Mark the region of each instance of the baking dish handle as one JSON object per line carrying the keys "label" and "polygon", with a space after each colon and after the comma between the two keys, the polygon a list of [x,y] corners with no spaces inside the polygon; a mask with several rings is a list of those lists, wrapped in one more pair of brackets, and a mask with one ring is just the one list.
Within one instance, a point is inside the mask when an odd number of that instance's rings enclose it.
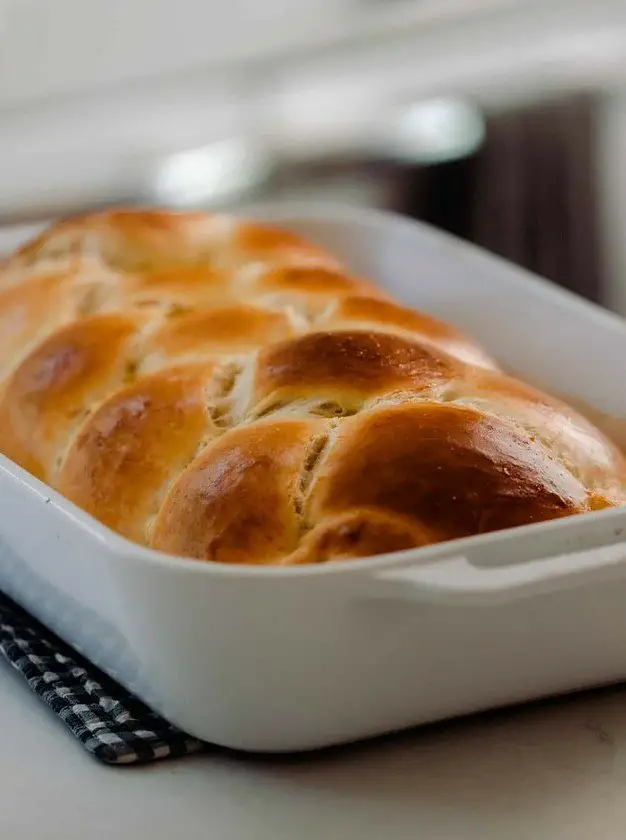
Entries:
{"label": "baking dish handle", "polygon": [[377,571],[368,577],[365,594],[368,599],[405,600],[456,605],[480,605],[505,602],[579,586],[606,582],[626,575],[626,544],[622,543],[584,551],[497,567],[473,564],[466,556],[457,556],[426,564]]}

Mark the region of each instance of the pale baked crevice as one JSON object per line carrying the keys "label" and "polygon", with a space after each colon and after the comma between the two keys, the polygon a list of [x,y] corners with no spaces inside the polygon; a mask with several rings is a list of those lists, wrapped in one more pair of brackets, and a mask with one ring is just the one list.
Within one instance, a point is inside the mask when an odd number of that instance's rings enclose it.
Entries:
{"label": "pale baked crevice", "polygon": [[165,314],[165,318],[171,319],[194,312],[197,307],[195,307],[190,304],[184,304],[175,302],[168,305]]}
{"label": "pale baked crevice", "polygon": [[309,413],[314,416],[329,418],[338,418],[351,416],[357,413],[357,410],[343,406],[338,402],[330,400],[326,400],[310,408]]}
{"label": "pale baked crevice", "polygon": [[138,379],[141,361],[138,357],[134,357],[127,360],[124,366],[124,370],[122,380],[122,384],[130,384]]}
{"label": "pale baked crevice", "polygon": [[209,405],[208,411],[211,418],[216,427],[223,431],[225,431],[232,426],[232,423],[230,413],[230,406],[227,401],[216,400],[213,404]]}
{"label": "pale baked crevice", "polygon": [[344,418],[356,415],[361,408],[343,405],[336,400],[308,398],[309,399],[279,400],[271,400],[263,402],[251,412],[248,418],[248,422],[255,422],[272,417],[276,419],[287,417],[303,417],[323,418],[331,420]]}
{"label": "pale baked crevice", "polygon": [[251,414],[250,418],[250,422],[255,422],[259,420],[265,419],[269,416],[285,408],[289,403],[285,401],[279,400],[264,403]]}
{"label": "pale baked crevice", "polygon": [[83,294],[77,305],[76,317],[84,317],[95,314],[101,309],[103,302],[103,289],[101,283],[94,283],[88,285],[85,289]]}
{"label": "pale baked crevice", "polygon": [[233,403],[232,396],[239,378],[244,370],[244,365],[238,361],[230,360],[220,367],[216,372],[210,384],[210,396],[207,408],[210,417],[215,425],[220,431],[224,432],[235,425],[233,415]]}
{"label": "pale baked crevice", "polygon": [[338,425],[339,420],[330,421],[324,432],[312,437],[306,452],[297,484],[293,501],[295,510],[300,520],[300,530],[302,536],[314,526],[307,519],[306,510],[308,498],[316,476],[317,471],[331,448],[334,435]]}

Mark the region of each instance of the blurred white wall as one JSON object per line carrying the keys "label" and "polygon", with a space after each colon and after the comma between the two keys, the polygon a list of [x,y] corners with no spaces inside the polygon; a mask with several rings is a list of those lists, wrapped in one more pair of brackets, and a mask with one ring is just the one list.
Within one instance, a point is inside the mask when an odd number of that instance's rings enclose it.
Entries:
{"label": "blurred white wall", "polygon": [[189,72],[210,67],[221,77],[244,61],[278,60],[283,57],[299,58],[307,51],[326,46],[360,42],[367,38],[391,35],[431,22],[466,14],[538,2],[532,0],[351,0],[0,0],[0,106],[62,94],[73,94],[168,74]]}
{"label": "blurred white wall", "polygon": [[295,40],[325,23],[329,13],[336,15],[345,0],[167,0],[5,0],[0,5],[2,20],[0,59],[0,103],[8,104],[55,95],[89,91],[112,84],[188,70],[196,67],[275,51],[285,44],[288,13],[297,5],[298,11],[289,25]]}

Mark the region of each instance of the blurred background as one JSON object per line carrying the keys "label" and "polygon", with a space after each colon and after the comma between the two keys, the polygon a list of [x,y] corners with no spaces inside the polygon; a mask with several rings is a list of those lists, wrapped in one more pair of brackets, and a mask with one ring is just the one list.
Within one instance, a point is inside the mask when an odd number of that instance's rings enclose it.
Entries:
{"label": "blurred background", "polygon": [[3,231],[108,204],[160,204],[181,207],[231,208],[259,201],[320,200],[389,208],[426,221],[494,251],[626,316],[626,2],[622,0],[179,0],[0,0],[0,225]]}

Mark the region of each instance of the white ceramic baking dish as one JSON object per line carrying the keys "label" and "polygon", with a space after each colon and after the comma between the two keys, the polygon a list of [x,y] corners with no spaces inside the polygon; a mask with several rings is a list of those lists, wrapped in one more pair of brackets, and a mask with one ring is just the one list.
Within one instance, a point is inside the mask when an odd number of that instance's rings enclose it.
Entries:
{"label": "white ceramic baking dish", "polygon": [[[367,560],[299,568],[243,568],[191,562],[142,549],[107,530],[7,460],[0,457],[0,586],[71,644],[189,733],[222,745],[246,750],[287,751],[320,747],[508,703],[626,678],[626,508],[596,513]],[[617,416],[626,416],[626,323],[502,261],[417,224],[376,212],[320,207],[260,209],[256,212],[319,241],[414,305],[448,319],[476,334],[506,365]]]}

